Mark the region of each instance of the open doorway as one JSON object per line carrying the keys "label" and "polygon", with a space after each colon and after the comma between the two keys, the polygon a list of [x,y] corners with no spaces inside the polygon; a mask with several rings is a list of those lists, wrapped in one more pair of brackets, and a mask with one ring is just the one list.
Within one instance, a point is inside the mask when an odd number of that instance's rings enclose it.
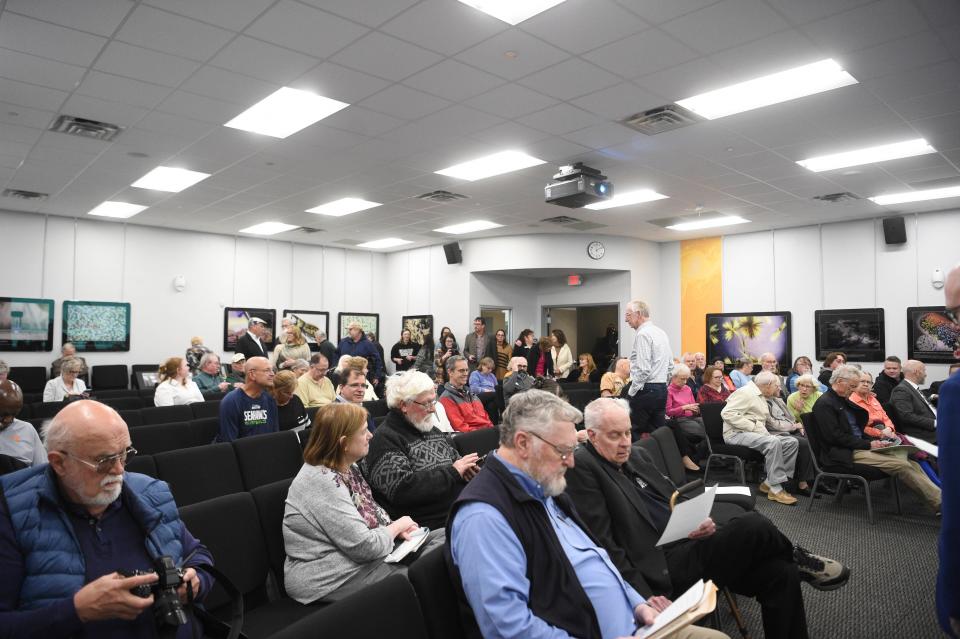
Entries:
{"label": "open doorway", "polygon": [[619,352],[618,327],[620,312],[619,304],[594,304],[589,305],[542,307],[543,324],[546,328],[546,334],[555,329],[559,329],[563,331],[575,360],[582,353],[591,353],[599,369],[606,371]]}
{"label": "open doorway", "polygon": [[511,321],[512,309],[503,307],[480,306],[480,316],[484,318],[486,322],[486,332],[488,335],[495,336],[497,331],[502,329],[505,333],[507,342],[511,342]]}

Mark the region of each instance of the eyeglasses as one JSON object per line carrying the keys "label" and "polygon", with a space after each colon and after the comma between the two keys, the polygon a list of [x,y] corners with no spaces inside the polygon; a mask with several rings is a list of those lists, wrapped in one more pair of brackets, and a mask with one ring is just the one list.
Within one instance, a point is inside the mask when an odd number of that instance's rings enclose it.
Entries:
{"label": "eyeglasses", "polygon": [[541,436],[531,431],[526,431],[526,432],[547,444],[555,450],[559,456],[561,461],[564,462],[580,448],[579,444],[569,447],[565,447],[559,446],[547,440]]}
{"label": "eyeglasses", "polygon": [[118,461],[125,467],[129,459],[135,456],[138,452],[133,446],[126,448],[123,452],[113,455],[101,457],[92,463],[81,458],[66,451],[60,451],[61,453],[78,461],[92,468],[99,474],[104,475],[108,474]]}
{"label": "eyeglasses", "polygon": [[415,400],[409,400],[413,403],[418,405],[427,410],[431,410],[435,407],[438,402],[435,398],[433,400],[422,402]]}

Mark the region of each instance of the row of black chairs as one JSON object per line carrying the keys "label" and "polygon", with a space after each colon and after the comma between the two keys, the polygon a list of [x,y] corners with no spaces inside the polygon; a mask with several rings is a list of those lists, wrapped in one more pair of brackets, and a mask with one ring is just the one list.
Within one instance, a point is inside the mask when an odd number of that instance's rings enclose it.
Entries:
{"label": "row of black chairs", "polygon": [[[90,367],[89,373],[88,386],[101,390],[125,390],[131,388],[136,389],[140,388],[140,378],[138,373],[145,372],[157,372],[159,364],[136,364],[129,367],[125,364],[114,364],[112,365],[95,365]],[[17,383],[25,393],[38,393],[42,391],[47,381],[53,377],[49,368],[42,366],[15,366],[10,368],[9,378]]]}

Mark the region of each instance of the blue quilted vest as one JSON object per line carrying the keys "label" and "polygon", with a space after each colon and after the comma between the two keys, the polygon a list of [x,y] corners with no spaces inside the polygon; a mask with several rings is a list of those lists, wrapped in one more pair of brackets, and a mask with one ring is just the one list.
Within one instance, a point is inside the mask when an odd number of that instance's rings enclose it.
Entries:
{"label": "blue quilted vest", "polygon": [[[53,470],[45,464],[0,477],[0,481],[19,548],[24,557],[25,575],[21,588],[18,610],[26,610],[41,608],[73,595],[85,585],[85,561],[68,516],[63,510]],[[182,561],[181,523],[173,497],[166,483],[142,474],[125,473],[122,494],[123,503],[146,532],[145,547],[151,559],[168,554],[179,567]]]}

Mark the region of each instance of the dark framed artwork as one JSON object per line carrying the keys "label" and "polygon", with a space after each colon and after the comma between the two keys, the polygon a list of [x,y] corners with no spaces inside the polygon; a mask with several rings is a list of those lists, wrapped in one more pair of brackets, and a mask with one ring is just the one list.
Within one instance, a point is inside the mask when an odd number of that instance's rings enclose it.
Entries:
{"label": "dark framed artwork", "polygon": [[320,311],[300,310],[292,310],[284,309],[282,313],[282,318],[291,320],[301,331],[311,351],[316,352],[319,350],[317,338],[317,334],[321,332],[329,337],[329,313]]}
{"label": "dark framed artwork", "polygon": [[815,311],[815,337],[816,359],[823,360],[829,352],[838,351],[846,355],[847,361],[872,362],[882,362],[885,358],[884,308],[864,308],[862,309],[836,309]]}
{"label": "dark framed artwork", "polygon": [[117,352],[130,350],[130,335],[131,307],[130,303],[79,301],[64,301],[63,306],[62,331],[62,343],[72,342],[78,352]]}
{"label": "dark framed artwork", "polygon": [[226,307],[224,311],[224,326],[223,347],[224,351],[235,351],[237,339],[246,333],[250,319],[256,317],[266,322],[267,333],[260,339],[265,351],[271,350],[274,344],[274,337],[276,329],[276,311],[271,309],[244,307]]}
{"label": "dark framed artwork", "polygon": [[0,351],[52,351],[53,345],[54,301],[49,299],[6,297],[0,297]]}
{"label": "dark framed artwork", "polygon": [[423,341],[424,335],[433,333],[433,315],[412,315],[402,317],[402,324],[401,331],[406,330],[410,330],[412,341],[422,345]]}
{"label": "dark framed artwork", "polygon": [[379,328],[379,313],[374,313],[339,312],[338,315],[338,335],[340,339],[348,336],[348,326],[354,321],[359,322],[362,327],[365,334],[371,332],[376,333],[379,342],[380,337]]}
{"label": "dark framed artwork", "polygon": [[953,345],[960,337],[960,326],[951,322],[945,315],[943,306],[929,306],[925,307],[907,307],[908,353],[908,358],[918,360],[927,363],[952,363],[956,361],[953,355]]}
{"label": "dark framed artwork", "polygon": [[771,352],[777,357],[780,372],[789,370],[792,365],[792,344],[791,340],[792,318],[790,312],[782,311],[768,312],[736,313],[714,313],[706,315],[707,341],[707,358],[709,362],[720,359],[728,366],[732,366],[738,358],[747,357],[759,364],[761,355],[766,352]]}

